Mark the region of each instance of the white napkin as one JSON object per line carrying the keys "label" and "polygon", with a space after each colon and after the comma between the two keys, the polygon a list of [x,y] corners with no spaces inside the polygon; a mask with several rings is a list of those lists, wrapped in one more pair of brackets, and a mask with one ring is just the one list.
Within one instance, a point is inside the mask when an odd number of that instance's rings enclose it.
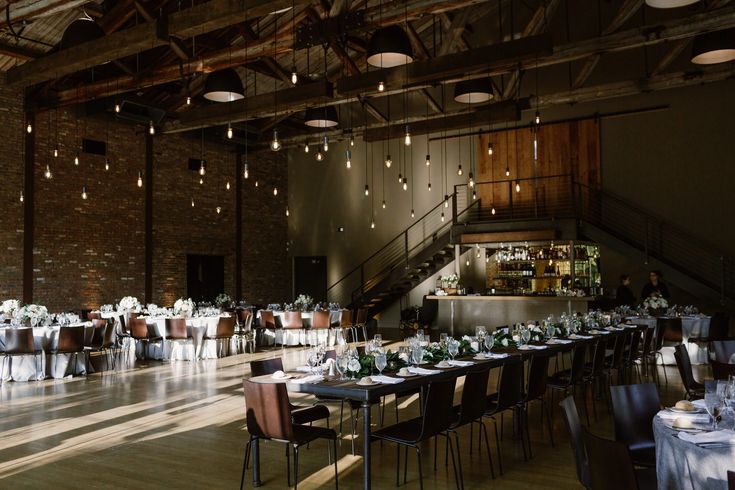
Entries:
{"label": "white napkin", "polygon": [[[311,373],[314,369],[318,369],[316,368],[312,368],[308,366],[299,366],[295,368],[295,371],[305,373]],[[322,364],[322,365],[317,368],[323,371],[328,368],[328,364]]]}
{"label": "white napkin", "polygon": [[404,378],[399,378],[381,375],[374,375],[370,377],[375,381],[384,384],[396,384],[400,383],[404,381]]}
{"label": "white napkin", "polygon": [[324,381],[324,376],[320,375],[309,375],[311,376],[300,377],[302,378],[293,379],[289,380],[290,383],[301,384],[305,384],[318,383]]}
{"label": "white napkin", "polygon": [[589,336],[577,334],[572,334],[568,336],[571,339],[592,339],[593,337],[594,336]]}
{"label": "white napkin", "polygon": [[539,350],[547,349],[547,346],[545,345],[533,345],[529,344],[528,346],[530,349]]}
{"label": "white napkin", "polygon": [[691,403],[697,408],[706,410],[706,407],[704,399],[698,399],[696,400],[692,400]]}
{"label": "white napkin", "polygon": [[413,374],[422,375],[430,375],[437,374],[441,372],[440,370],[435,370],[417,367],[408,367],[409,371]]}
{"label": "white napkin", "polygon": [[475,363],[471,361],[453,360],[448,360],[450,361],[446,361],[452,366],[457,367],[466,367],[474,365]]}
{"label": "white napkin", "polygon": [[680,413],[674,412],[667,410],[663,410],[658,413],[658,415],[662,420],[673,423],[677,418],[683,418],[690,419],[694,423],[708,423],[710,419],[709,415],[705,413]]}
{"label": "white napkin", "polygon": [[568,344],[573,342],[571,340],[563,339],[559,339],[555,338],[553,339],[549,339],[546,343],[551,345],[554,344]]}
{"label": "white napkin", "polygon": [[729,430],[720,430],[716,431],[693,434],[691,433],[679,433],[678,437],[682,440],[696,444],[713,444],[718,443],[731,445],[735,445],[735,431]]}

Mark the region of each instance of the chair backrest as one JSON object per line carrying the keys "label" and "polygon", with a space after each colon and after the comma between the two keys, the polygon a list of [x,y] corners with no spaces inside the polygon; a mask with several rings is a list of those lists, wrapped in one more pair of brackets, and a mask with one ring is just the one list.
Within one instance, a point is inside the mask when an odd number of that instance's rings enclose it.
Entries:
{"label": "chair backrest", "polygon": [[664,339],[668,325],[668,322],[661,318],[658,318],[656,323],[655,342],[654,349],[657,353],[662,348]]}
{"label": "chair backrest", "polygon": [[633,464],[627,446],[623,443],[601,438],[592,434],[584,429],[584,442],[588,455],[591,490],[610,490],[629,489],[634,490],[638,488],[638,484]]}
{"label": "chair backrest", "polygon": [[631,337],[631,333],[627,331],[619,335],[618,335],[615,341],[615,345],[613,351],[613,356],[611,362],[612,366],[615,367],[619,366],[623,360],[626,345],[627,345]]}
{"label": "chair backrest", "polygon": [[650,328],[646,327],[643,333],[642,350],[642,357],[645,358],[649,356],[652,352],[654,336],[655,332],[655,328]]}
{"label": "chair backrest", "polygon": [[238,311],[238,319],[240,326],[241,330],[245,331],[249,331],[252,327],[253,315],[252,311],[248,309]]}
{"label": "chair backrest", "polygon": [[124,314],[122,314],[118,316],[120,324],[120,331],[122,335],[129,335],[129,331],[127,327]]}
{"label": "chair backrest", "polygon": [[357,311],[356,320],[356,324],[361,325],[363,325],[367,323],[368,313],[368,309],[366,308],[359,308]]}
{"label": "chair backrest", "polygon": [[671,318],[659,319],[657,323],[661,324],[662,321],[665,326],[663,335],[664,337],[664,341],[675,342],[680,342],[683,340],[682,331],[682,322],[680,317],[675,317]]}
{"label": "chair backrest", "polygon": [[660,409],[660,402],[655,383],[645,383],[643,384],[623,385],[611,386],[610,389],[615,429],[615,439],[630,445],[654,441],[653,430],[653,419]]}
{"label": "chair backrest", "polygon": [[735,490],[735,471],[729,471],[728,469],[727,473],[728,479],[728,490]]}
{"label": "chair backrest", "polygon": [[456,383],[456,378],[449,378],[451,379],[437,380],[429,383],[424,400],[424,402],[421,433],[417,441],[425,439],[446,431],[452,423],[454,418],[453,405],[453,401]]}
{"label": "chair backrest", "polygon": [[186,322],[185,318],[165,318],[165,324],[166,340],[182,340],[187,339]]}
{"label": "chair backrest", "polygon": [[526,400],[532,400],[540,398],[544,396],[546,392],[548,376],[548,369],[550,358],[550,354],[535,353],[531,358],[528,369],[528,376],[526,392]]}
{"label": "chair backrest", "polygon": [[641,327],[632,332],[629,348],[628,351],[627,362],[631,363],[637,358],[638,354],[638,347],[639,347],[642,335]]}
{"label": "chair backrest", "polygon": [[101,319],[101,313],[97,312],[88,312],[87,315],[87,319],[90,320]]}
{"label": "chair backrest", "polygon": [[349,327],[353,325],[353,317],[352,310],[344,309],[341,311],[340,326],[341,327]]}
{"label": "chair backrest", "polygon": [[5,333],[5,353],[10,354],[34,354],[35,350],[33,333],[33,329],[28,327],[20,328],[11,328],[13,327],[4,329]]}
{"label": "chair backrest", "polygon": [[216,335],[218,337],[231,337],[235,335],[235,317],[231,315],[229,316],[220,316],[218,320]]}
{"label": "chair backrest", "polygon": [[84,342],[85,326],[64,326],[60,328],[59,332],[57,348],[56,352],[61,353],[67,353],[80,352],[84,350]]}
{"label": "chair backrest", "polygon": [[707,338],[712,341],[719,340],[724,340],[728,338],[729,330],[729,314],[726,312],[720,311],[714,313],[711,318]]}
{"label": "chair backrest", "polygon": [[724,363],[728,363],[735,352],[735,340],[722,340],[718,341],[712,341],[712,349],[714,353],[714,357],[717,362]]}
{"label": "chair backrest", "polygon": [[283,364],[281,358],[273,358],[269,359],[256,360],[250,361],[251,375],[253,377],[266,375],[271,374],[279,370],[283,371]]}
{"label": "chair backrest", "polygon": [[133,338],[138,339],[144,339],[148,337],[148,329],[147,324],[145,319],[137,318],[129,318],[128,322],[130,329],[130,333]]}
{"label": "chair backrest", "polygon": [[314,311],[312,316],[311,325],[311,329],[326,329],[330,328],[330,313],[327,311]]}
{"label": "chair backrest", "polygon": [[103,337],[103,341],[101,347],[107,349],[113,346],[114,342],[114,338],[117,325],[117,321],[113,320],[112,321],[108,321],[106,330]]}
{"label": "chair backrest", "polygon": [[487,388],[490,371],[490,365],[481,365],[477,368],[472,370],[467,373],[464,382],[460,407],[458,426],[464,425],[482,417],[487,409]]}
{"label": "chair backrest", "polygon": [[572,361],[569,379],[570,385],[575,384],[582,380],[584,375],[587,349],[587,342],[580,342],[575,345],[572,357]]}
{"label": "chair backrest", "polygon": [[573,396],[569,396],[560,402],[564,416],[564,420],[569,431],[571,444],[575,459],[578,480],[584,487],[589,488],[590,484],[589,465],[587,454],[585,448],[582,429],[577,408]]}
{"label": "chair backrest", "polygon": [[710,361],[713,374],[713,378],[716,380],[728,380],[730,375],[735,376],[735,364],[723,363],[713,360]]}
{"label": "chair backrest", "polygon": [[282,321],[282,325],[284,329],[299,329],[303,328],[303,322],[302,315],[300,311],[288,311],[284,313]]}
{"label": "chair backrest", "polygon": [[506,363],[503,364],[499,382],[497,403],[499,411],[507,409],[517,405],[523,401],[523,361],[519,356],[517,358],[508,358]]}
{"label": "chair backrest", "polygon": [[106,332],[108,328],[108,324],[107,320],[101,319],[92,319],[93,332],[91,338],[91,340],[88,345],[97,348],[101,348],[103,344]]}
{"label": "chair backrest", "polygon": [[687,393],[689,393],[693,390],[695,383],[691,362],[686,346],[683,344],[679,344],[674,347],[674,355],[678,370]]}
{"label": "chair backrest", "polygon": [[246,415],[247,429],[251,436],[287,441],[293,441],[293,428],[287,390],[285,383],[259,383],[246,379],[243,383],[246,407]]}
{"label": "chair backrest", "polygon": [[261,328],[272,329],[276,328],[275,318],[272,310],[260,310],[259,315],[259,325]]}

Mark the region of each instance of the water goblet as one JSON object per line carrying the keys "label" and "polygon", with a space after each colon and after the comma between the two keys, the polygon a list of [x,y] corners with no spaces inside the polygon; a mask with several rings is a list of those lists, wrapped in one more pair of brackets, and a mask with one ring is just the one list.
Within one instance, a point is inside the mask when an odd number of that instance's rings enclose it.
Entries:
{"label": "water goblet", "polygon": [[717,418],[719,415],[720,408],[722,401],[722,399],[716,391],[715,391],[705,393],[705,407],[708,413],[712,419],[712,429],[715,430],[717,429]]}
{"label": "water goblet", "polygon": [[382,346],[382,334],[375,334],[373,339],[375,343],[379,346]]}
{"label": "water goblet", "polygon": [[416,333],[416,337],[419,343],[421,343],[425,341],[425,334],[423,329],[418,329]]}
{"label": "water goblet", "polygon": [[448,339],[447,348],[448,346],[448,352],[452,360],[454,360],[455,356],[458,354],[459,350],[459,341],[458,341],[454,339]]}
{"label": "water goblet", "polygon": [[411,349],[411,360],[413,364],[417,367],[419,366],[423,359],[423,349],[419,346],[415,346],[415,347]]}
{"label": "water goblet", "polygon": [[385,352],[379,352],[375,357],[375,365],[378,370],[381,376],[383,371],[387,365],[387,356]]}
{"label": "water goblet", "polygon": [[520,335],[524,345],[526,345],[529,343],[531,336],[531,331],[529,328],[525,328],[521,330],[521,335]]}
{"label": "water goblet", "polygon": [[549,324],[547,328],[547,333],[549,338],[554,338],[556,332],[556,328],[554,324]]}
{"label": "water goblet", "polygon": [[440,332],[440,339],[439,341],[441,346],[443,347],[447,345],[448,334],[446,332],[442,332],[441,334]]}
{"label": "water goblet", "polygon": [[492,333],[490,333],[484,337],[484,344],[487,349],[488,355],[489,356],[491,355],[491,351],[494,346],[495,339],[495,335]]}
{"label": "water goblet", "polygon": [[347,369],[347,365],[349,360],[346,355],[342,354],[344,355],[337,356],[335,364],[337,371],[339,375],[339,380],[341,381],[345,379],[345,373]]}

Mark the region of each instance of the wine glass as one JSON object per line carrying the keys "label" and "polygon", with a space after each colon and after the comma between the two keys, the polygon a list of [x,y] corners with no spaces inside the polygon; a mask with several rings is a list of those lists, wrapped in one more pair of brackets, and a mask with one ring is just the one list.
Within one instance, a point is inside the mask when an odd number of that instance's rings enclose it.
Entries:
{"label": "wine glass", "polygon": [[529,343],[531,336],[531,330],[528,328],[523,328],[521,331],[520,335],[524,345],[526,345]]}
{"label": "wine glass", "polygon": [[705,393],[705,407],[708,413],[712,419],[712,429],[715,430],[717,429],[717,418],[719,414],[720,407],[722,403],[722,399],[717,391],[713,391]]}
{"label": "wine glass", "polygon": [[375,365],[378,370],[380,375],[382,375],[382,371],[384,370],[387,365],[387,356],[385,352],[381,351],[375,355]]}
{"label": "wine glass", "polygon": [[447,348],[448,346],[448,352],[452,360],[454,360],[455,356],[458,354],[459,350],[459,341],[458,341],[454,339],[448,339]]}
{"label": "wine glass", "polygon": [[316,349],[310,349],[308,353],[307,362],[309,367],[312,374],[317,374],[318,359],[318,355]]}
{"label": "wine glass", "polygon": [[554,338],[556,332],[556,328],[554,324],[549,324],[547,328],[547,333],[550,339],[553,338]]}
{"label": "wine glass", "polygon": [[373,339],[376,345],[378,346],[382,346],[382,334],[375,334]]}
{"label": "wine glass", "polygon": [[442,332],[441,334],[440,332],[440,337],[439,341],[441,346],[443,347],[447,345],[448,334],[446,332]]}
{"label": "wine glass", "polygon": [[344,375],[347,369],[347,365],[349,361],[349,359],[346,355],[342,354],[336,358],[335,365],[339,375],[339,380],[341,381],[345,379]]}
{"label": "wine glass", "polygon": [[484,344],[487,349],[488,353],[488,357],[489,356],[491,355],[491,351],[494,346],[495,339],[495,335],[492,333],[490,333],[484,337]]}
{"label": "wine glass", "polygon": [[420,345],[411,348],[411,360],[413,364],[417,367],[419,366],[423,359],[423,350]]}
{"label": "wine glass", "polygon": [[416,333],[416,337],[419,343],[419,344],[425,341],[425,334],[423,329],[418,329]]}

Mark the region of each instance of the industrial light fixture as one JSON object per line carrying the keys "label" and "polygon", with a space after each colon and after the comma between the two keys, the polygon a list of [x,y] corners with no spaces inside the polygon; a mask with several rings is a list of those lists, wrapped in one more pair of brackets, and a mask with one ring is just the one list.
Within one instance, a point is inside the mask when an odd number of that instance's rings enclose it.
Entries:
{"label": "industrial light fixture", "polygon": [[728,29],[697,35],[693,40],[691,62],[697,64],[701,64],[705,65],[722,63],[735,60],[735,28]]}
{"label": "industrial light fixture", "polygon": [[19,200],[20,202],[24,202],[24,195],[22,189],[20,192]]}
{"label": "industrial light fixture", "polygon": [[309,146],[308,142],[304,144],[304,153],[308,154],[309,152]]}
{"label": "industrial light fixture", "polygon": [[154,135],[155,133],[155,128],[152,120],[150,121],[149,122],[149,126],[148,131],[150,135]]}
{"label": "industrial light fixture", "polygon": [[430,166],[431,164],[431,159],[429,154],[427,154],[426,157],[425,164],[426,166]]}
{"label": "industrial light fixture", "polygon": [[346,168],[349,169],[351,168],[351,152],[348,148],[346,151],[346,160],[345,165],[346,163]]}
{"label": "industrial light fixture", "polygon": [[540,125],[541,120],[540,116],[540,112],[537,110],[535,114],[535,119],[534,121],[537,126]]}
{"label": "industrial light fixture", "polygon": [[469,176],[469,180],[468,184],[470,188],[473,188],[475,184],[472,171],[471,173],[470,171]]}
{"label": "industrial light fixture", "polygon": [[286,217],[289,217],[290,215],[289,209],[287,205],[286,207],[286,212],[285,210]]}
{"label": "industrial light fixture", "polygon": [[191,199],[191,207],[195,207],[195,202],[193,196]]}
{"label": "industrial light fixture", "polygon": [[306,126],[318,128],[326,128],[333,127],[338,125],[338,119],[337,112],[334,106],[327,106],[323,107],[309,108],[306,112],[304,122]]}
{"label": "industrial light fixture", "polygon": [[521,188],[520,183],[520,181],[517,181],[515,187],[515,189],[517,193],[520,192]]}
{"label": "industrial light fixture", "polygon": [[384,199],[382,202],[382,208],[385,209],[386,209],[386,202]]}
{"label": "industrial light fixture", "polygon": [[104,164],[105,171],[109,171],[110,166],[109,161],[109,160],[106,156],[105,161],[105,166]]}
{"label": "industrial light fixture", "polygon": [[221,213],[222,209],[220,206],[217,206],[216,209],[216,213],[219,214]]}
{"label": "industrial light fixture", "polygon": [[279,151],[281,148],[281,144],[278,138],[278,134],[277,129],[273,129],[273,137],[271,142],[270,145],[271,150],[275,151]]}
{"label": "industrial light fixture", "polygon": [[231,123],[228,123],[227,132],[227,139],[230,139],[230,141],[233,137],[233,129]]}
{"label": "industrial light fixture", "polygon": [[276,196],[278,195],[278,191],[277,187],[274,187],[273,191],[273,195]]}
{"label": "industrial light fixture", "polygon": [[[386,155],[385,164],[386,168],[390,168],[392,164],[392,160],[390,154],[388,154]],[[400,175],[399,178],[400,180]]]}
{"label": "industrial light fixture", "polygon": [[26,129],[27,133],[31,134],[33,130],[32,125],[29,121],[26,127]]}
{"label": "industrial light fixture", "polygon": [[53,151],[53,154],[54,158],[57,158],[59,153],[58,145],[57,147],[56,145]]}
{"label": "industrial light fixture", "polygon": [[328,136],[325,135],[323,138],[323,143],[322,147],[324,152],[328,152],[329,148],[329,141]]}
{"label": "industrial light fixture", "polygon": [[[186,99],[186,105],[191,105],[191,96],[187,96]],[[193,203],[193,198],[192,201]]]}
{"label": "industrial light fixture", "polygon": [[352,147],[354,147],[355,143],[354,135],[350,135],[349,141],[349,145]]}
{"label": "industrial light fixture", "polygon": [[115,113],[120,113],[121,109],[121,108],[120,104],[116,102],[114,108]]}
{"label": "industrial light fixture", "polygon": [[405,133],[404,142],[405,146],[410,146],[411,144],[411,140],[410,129],[408,125],[406,125],[405,128]]}
{"label": "industrial light fixture", "polygon": [[244,90],[240,77],[234,69],[230,68],[209,74],[206,81],[203,95],[206,99],[216,102],[230,102],[244,98]]}
{"label": "industrial light fixture", "polygon": [[442,210],[441,217],[441,222],[444,222],[445,220],[445,215],[443,211]]}
{"label": "industrial light fixture", "polygon": [[294,85],[296,85],[298,81],[298,76],[295,70],[291,74],[291,83]]}
{"label": "industrial light fixture", "polygon": [[142,173],[140,170],[138,173],[137,181],[137,185],[140,189],[143,185]]}
{"label": "industrial light fixture", "polygon": [[432,190],[432,186],[430,181],[428,184],[428,191],[431,191]]}
{"label": "industrial light fixture", "polygon": [[200,166],[199,171],[200,176],[204,176],[206,173],[206,163],[204,159],[203,158],[200,162]]}
{"label": "industrial light fixture", "polygon": [[318,149],[316,155],[316,160],[321,162],[323,159],[324,158],[322,152],[321,154],[321,149]]}
{"label": "industrial light fixture", "polygon": [[649,6],[655,8],[663,9],[676,8],[685,6],[693,4],[698,2],[700,0],[645,0],[645,3]]}
{"label": "industrial light fixture", "polygon": [[226,185],[226,190],[228,190],[229,191],[231,187],[230,182],[231,181],[227,180]]}
{"label": "industrial light fixture", "polygon": [[367,183],[365,186],[364,192],[365,196],[368,196],[369,194],[369,186]]}
{"label": "industrial light fixture", "polygon": [[446,195],[444,197],[444,207],[447,208],[448,208],[449,204],[449,197],[450,196]]}
{"label": "industrial light fixture", "polygon": [[403,29],[397,25],[393,25],[376,30],[371,37],[369,42],[367,55],[367,63],[373,66],[381,68],[388,68],[403,65],[413,61],[413,51],[411,43],[407,35]]}
{"label": "industrial light fixture", "polygon": [[203,185],[204,181],[203,178],[200,177],[199,184],[202,185]]}
{"label": "industrial light fixture", "polygon": [[472,197],[472,201],[477,200],[477,196],[476,191],[473,190]]}
{"label": "industrial light fixture", "polygon": [[379,92],[383,92],[385,89],[385,85],[383,81],[379,81],[378,86],[378,90]]}
{"label": "industrial light fixture", "polygon": [[492,156],[493,154],[493,147],[492,143],[488,143],[487,150],[489,156]]}
{"label": "industrial light fixture", "polygon": [[77,166],[79,165],[79,152],[76,152],[74,160],[74,165]]}
{"label": "industrial light fixture", "polygon": [[249,179],[249,171],[248,164],[246,161],[243,166],[243,175],[244,179]]}
{"label": "industrial light fixture", "polygon": [[81,196],[83,200],[86,200],[88,197],[87,188],[85,184],[82,189],[82,193]]}
{"label": "industrial light fixture", "polygon": [[475,104],[487,102],[493,98],[492,87],[490,79],[486,78],[477,78],[479,79],[464,80],[457,83],[454,88],[454,100],[457,102],[467,104]]}
{"label": "industrial light fixture", "polygon": [[408,184],[407,183],[408,181],[406,177],[404,177],[403,180],[402,187],[405,192],[408,188]]}
{"label": "industrial light fixture", "polygon": [[49,165],[47,163],[44,175],[46,179],[51,179],[52,177],[52,173]]}
{"label": "industrial light fixture", "polygon": [[411,218],[414,218],[415,216],[415,214],[414,209],[411,209]]}
{"label": "industrial light fixture", "polygon": [[403,177],[401,173],[399,173],[398,178],[398,183],[401,184],[403,180]]}
{"label": "industrial light fixture", "polygon": [[491,211],[491,214],[494,215],[496,214],[496,210],[493,204]]}
{"label": "industrial light fixture", "polygon": [[505,176],[510,176],[510,171],[509,167],[506,167],[505,174]]}
{"label": "industrial light fixture", "polygon": [[257,179],[255,182],[255,187],[257,188],[259,187],[259,183]]}
{"label": "industrial light fixture", "polygon": [[375,227],[375,223],[373,219],[371,222],[371,229],[374,229]]}
{"label": "industrial light fixture", "polygon": [[462,176],[463,175],[463,171],[462,166],[461,164],[458,165],[457,174],[458,176]]}

